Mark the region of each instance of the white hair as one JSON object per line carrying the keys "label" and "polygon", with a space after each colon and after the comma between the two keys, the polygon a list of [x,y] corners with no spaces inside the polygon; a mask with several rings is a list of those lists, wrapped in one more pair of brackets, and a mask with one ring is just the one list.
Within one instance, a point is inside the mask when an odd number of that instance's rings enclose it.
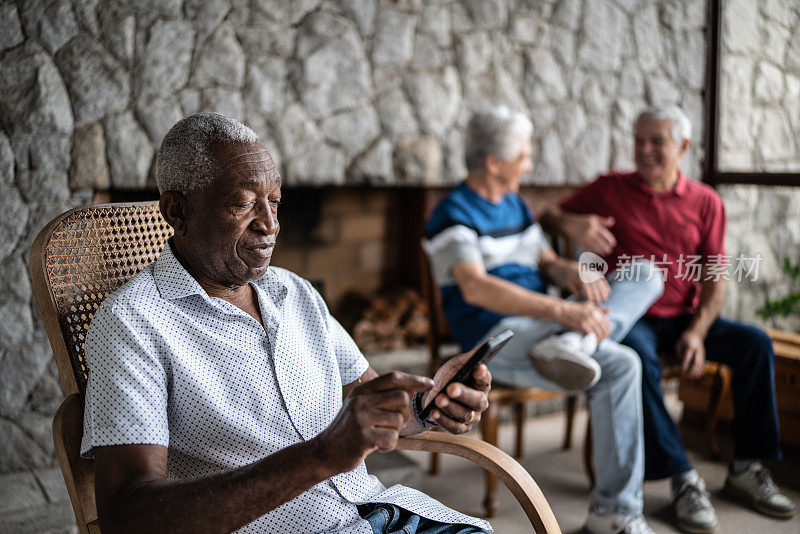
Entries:
{"label": "white hair", "polygon": [[653,119],[666,119],[671,121],[671,134],[673,139],[679,143],[691,139],[691,123],[689,119],[682,109],[674,105],[669,105],[665,106],[652,106],[645,109],[639,113],[634,123],[634,127],[644,120]]}
{"label": "white hair", "polygon": [[156,180],[159,192],[174,191],[185,193],[203,188],[209,185],[219,173],[218,163],[212,154],[213,148],[222,142],[238,142],[249,143],[258,141],[259,137],[254,131],[240,122],[220,114],[211,112],[205,112],[189,116],[179,121],[171,128],[162,141],[157,155]]}
{"label": "white hair", "polygon": [[492,109],[476,112],[470,120],[467,127],[465,145],[465,158],[468,171],[480,170],[484,168],[485,158],[491,154],[503,160],[510,160],[518,155],[524,141],[530,138],[533,132],[533,124],[525,114],[512,110],[506,106],[499,106]]}

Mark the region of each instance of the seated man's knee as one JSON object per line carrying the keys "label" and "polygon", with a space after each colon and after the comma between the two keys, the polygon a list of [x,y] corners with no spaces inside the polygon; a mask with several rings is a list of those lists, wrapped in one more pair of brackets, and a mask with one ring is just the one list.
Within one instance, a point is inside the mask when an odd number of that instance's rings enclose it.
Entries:
{"label": "seated man's knee", "polygon": [[628,368],[629,374],[633,376],[633,380],[637,383],[639,383],[641,379],[642,369],[642,364],[639,355],[631,348],[623,345],[619,345],[620,350],[625,354],[625,364]]}
{"label": "seated man's knee", "polygon": [[605,346],[605,350],[609,351],[610,355],[601,365],[602,376],[606,379],[617,381],[629,381],[638,384],[641,380],[642,366],[641,361],[637,353],[629,347],[610,341],[604,341]]}
{"label": "seated man's knee", "polygon": [[751,330],[754,342],[757,346],[763,349],[771,349],[773,344],[772,340],[768,333],[764,330],[755,326],[751,326]]}

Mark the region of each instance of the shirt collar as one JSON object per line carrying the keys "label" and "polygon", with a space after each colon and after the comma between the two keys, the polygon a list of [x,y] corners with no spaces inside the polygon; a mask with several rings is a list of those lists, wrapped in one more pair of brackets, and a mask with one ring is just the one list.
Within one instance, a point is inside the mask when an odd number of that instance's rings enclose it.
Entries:
{"label": "shirt collar", "polygon": [[630,185],[652,196],[663,196],[674,195],[679,197],[683,197],[686,195],[688,188],[687,177],[679,170],[678,173],[678,179],[675,186],[669,191],[662,193],[657,193],[650,187],[641,180],[636,172],[629,173],[628,181]]}
{"label": "shirt collar", "polygon": [[[174,300],[193,295],[199,295],[208,301],[209,297],[207,293],[192,275],[187,271],[174,254],[170,238],[154,265],[154,270],[153,274],[156,285],[162,297],[166,300]],[[265,281],[265,286],[270,298],[276,306],[280,306],[289,291],[286,285],[269,267],[261,280]]]}
{"label": "shirt collar", "polygon": [[162,297],[167,300],[173,300],[197,294],[202,295],[207,295],[205,291],[200,285],[181,264],[175,255],[172,249],[172,240],[170,239],[165,246],[163,251],[155,262],[153,274],[156,285]]}

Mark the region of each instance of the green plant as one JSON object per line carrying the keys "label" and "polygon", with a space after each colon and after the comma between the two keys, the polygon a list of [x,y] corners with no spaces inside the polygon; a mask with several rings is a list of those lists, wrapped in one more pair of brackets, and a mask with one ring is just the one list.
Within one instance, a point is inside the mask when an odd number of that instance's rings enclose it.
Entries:
{"label": "green plant", "polygon": [[800,314],[800,262],[796,265],[792,265],[787,257],[782,260],[782,268],[791,278],[796,286],[795,290],[789,294],[781,298],[773,299],[766,298],[763,307],[756,310],[756,314],[765,319],[777,317],[784,317],[795,314]]}

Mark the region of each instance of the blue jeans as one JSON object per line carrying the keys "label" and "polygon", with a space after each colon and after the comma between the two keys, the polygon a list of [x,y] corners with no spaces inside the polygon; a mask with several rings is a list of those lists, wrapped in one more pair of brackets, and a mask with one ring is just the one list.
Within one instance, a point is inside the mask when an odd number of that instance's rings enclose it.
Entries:
{"label": "blue jeans", "polygon": [[[757,327],[718,317],[709,329],[705,342],[706,359],[728,365],[732,368],[732,392],[734,408],[733,432],[735,443],[734,458],[739,459],[779,459],[781,455],[779,447],[779,432],[774,382],[775,368],[772,343],[768,335]],[[645,479],[660,479],[691,470],[677,426],[664,406],[661,380],[663,369],[658,357],[659,350],[673,350],[678,339],[688,326],[693,316],[688,314],[670,318],[644,317],[636,323],[622,343],[638,352],[642,362],[642,391],[644,412],[645,462]]]}
{"label": "blue jeans", "polygon": [[[642,484],[644,460],[642,429],[641,366],[635,351],[618,343],[650,306],[662,293],[663,283],[659,275],[648,280],[609,280],[613,292],[604,305],[611,310],[608,317],[612,327],[611,337],[601,342],[593,357],[601,367],[601,376],[598,382],[587,391],[594,452],[593,457],[596,483],[592,493],[592,505],[626,514],[640,514],[642,510]],[[531,346],[545,338],[564,330],[563,326],[557,323],[513,315],[502,320],[486,334],[487,339],[508,328],[516,334],[502,351],[489,363],[494,382],[519,387],[537,387],[558,391],[559,387],[538,375],[528,359],[527,353]]]}
{"label": "blue jeans", "polygon": [[424,518],[391,504],[359,505],[359,512],[362,517],[369,522],[375,534],[487,534],[485,530],[470,525],[458,524],[446,524]]}

